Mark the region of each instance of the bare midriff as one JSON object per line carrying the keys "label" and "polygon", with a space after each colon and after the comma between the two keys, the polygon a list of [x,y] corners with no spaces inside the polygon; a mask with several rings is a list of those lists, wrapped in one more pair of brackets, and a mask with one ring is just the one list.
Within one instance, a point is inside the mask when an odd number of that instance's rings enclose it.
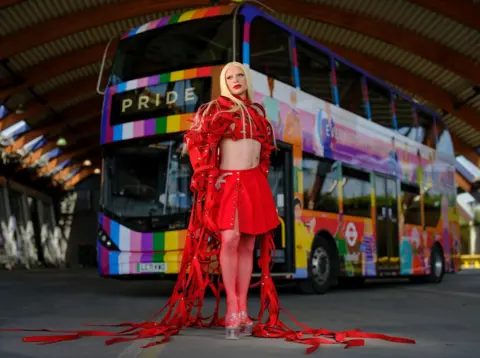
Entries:
{"label": "bare midriff", "polygon": [[235,141],[230,139],[225,139],[221,141],[219,146],[220,150],[220,170],[244,170],[254,168],[259,165],[261,149],[261,143],[253,139],[248,138]]}

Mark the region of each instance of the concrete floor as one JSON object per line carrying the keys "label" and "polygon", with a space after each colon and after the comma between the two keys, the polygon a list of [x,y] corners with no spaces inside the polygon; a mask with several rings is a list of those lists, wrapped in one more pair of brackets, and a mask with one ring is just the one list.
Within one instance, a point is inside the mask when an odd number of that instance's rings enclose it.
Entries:
{"label": "concrete floor", "polygon": [[[279,289],[281,304],[300,321],[312,327],[336,330],[358,329],[412,338],[417,341],[417,345],[397,344],[368,339],[365,347],[344,350],[342,346],[323,346],[310,357],[389,358],[457,358],[477,356],[480,348],[480,271],[465,271],[459,274],[447,276],[441,285],[415,285],[399,281],[392,283],[371,283],[360,289],[337,289],[324,296],[305,296],[287,286]],[[84,329],[83,323],[116,323],[128,321],[137,322],[147,318],[165,302],[173,284],[159,281],[118,281],[98,278],[93,271],[63,271],[1,272],[0,274],[0,327],[44,328],[61,329]],[[103,358],[210,357],[242,358],[246,355],[255,358],[304,356],[306,346],[272,339],[247,338],[236,341],[224,341],[222,330],[184,330],[181,335],[173,337],[170,343],[143,350],[138,347],[146,342],[122,343],[106,347],[103,343],[105,338],[86,338],[75,341],[42,346],[20,342],[24,333],[0,332],[0,358]],[[250,304],[251,312],[258,310],[258,293],[252,293]]]}

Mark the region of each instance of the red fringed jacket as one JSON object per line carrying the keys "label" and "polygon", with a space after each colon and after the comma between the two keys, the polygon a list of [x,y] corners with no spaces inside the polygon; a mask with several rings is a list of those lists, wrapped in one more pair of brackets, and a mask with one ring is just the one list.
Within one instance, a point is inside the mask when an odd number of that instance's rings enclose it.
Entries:
{"label": "red fringed jacket", "polygon": [[195,204],[192,209],[192,214],[189,227],[190,232],[202,228],[214,234],[219,235],[215,222],[219,201],[215,187],[219,174],[219,162],[218,147],[221,140],[226,137],[240,139],[245,134],[246,138],[250,138],[253,132],[255,138],[261,142],[260,167],[263,173],[267,176],[270,163],[270,155],[273,149],[273,133],[270,125],[265,117],[265,112],[259,104],[247,104],[248,111],[259,131],[252,131],[247,119],[244,124],[238,112],[229,112],[234,104],[230,99],[221,96],[209,105],[205,105],[200,108],[195,117],[199,125],[185,134],[184,141],[187,146],[193,170],[193,174],[190,188],[195,197]]}

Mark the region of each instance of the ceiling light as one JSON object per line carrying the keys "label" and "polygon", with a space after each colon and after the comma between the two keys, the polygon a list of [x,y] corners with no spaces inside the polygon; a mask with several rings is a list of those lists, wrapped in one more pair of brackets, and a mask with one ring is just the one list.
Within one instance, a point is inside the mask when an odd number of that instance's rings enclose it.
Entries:
{"label": "ceiling light", "polygon": [[58,147],[59,146],[63,146],[67,145],[67,140],[65,138],[61,137],[59,137],[56,143]]}
{"label": "ceiling light", "polygon": [[91,161],[87,159],[87,161],[86,159],[83,163],[84,166],[91,166],[92,165]]}
{"label": "ceiling light", "polygon": [[100,174],[100,172],[101,172],[99,168],[95,168],[94,170],[94,174]]}

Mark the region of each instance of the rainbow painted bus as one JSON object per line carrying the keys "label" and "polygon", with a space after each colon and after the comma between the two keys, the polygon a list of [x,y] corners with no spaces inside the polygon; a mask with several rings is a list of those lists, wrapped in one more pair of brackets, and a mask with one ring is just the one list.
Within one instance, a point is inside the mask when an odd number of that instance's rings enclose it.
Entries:
{"label": "rainbow painted bus", "polygon": [[342,278],[364,279],[368,277],[405,276],[440,282],[445,273],[459,270],[460,237],[455,208],[456,192],[453,145],[448,131],[440,116],[388,85],[287,26],[254,5],[243,5],[201,8],[155,20],[130,31],[123,36],[117,48],[104,101],[101,134],[103,150],[102,192],[98,234],[98,266],[101,277],[112,277],[155,275],[173,279],[179,268],[192,199],[189,187],[192,170],[188,157],[181,157],[183,133],[188,127],[188,120],[199,107],[219,94],[218,76],[223,65],[234,59],[247,65],[252,72],[255,101],[263,105],[274,128],[279,150],[272,155],[269,180],[281,221],[277,230],[273,274],[279,277],[296,280],[304,292],[324,293]]}

